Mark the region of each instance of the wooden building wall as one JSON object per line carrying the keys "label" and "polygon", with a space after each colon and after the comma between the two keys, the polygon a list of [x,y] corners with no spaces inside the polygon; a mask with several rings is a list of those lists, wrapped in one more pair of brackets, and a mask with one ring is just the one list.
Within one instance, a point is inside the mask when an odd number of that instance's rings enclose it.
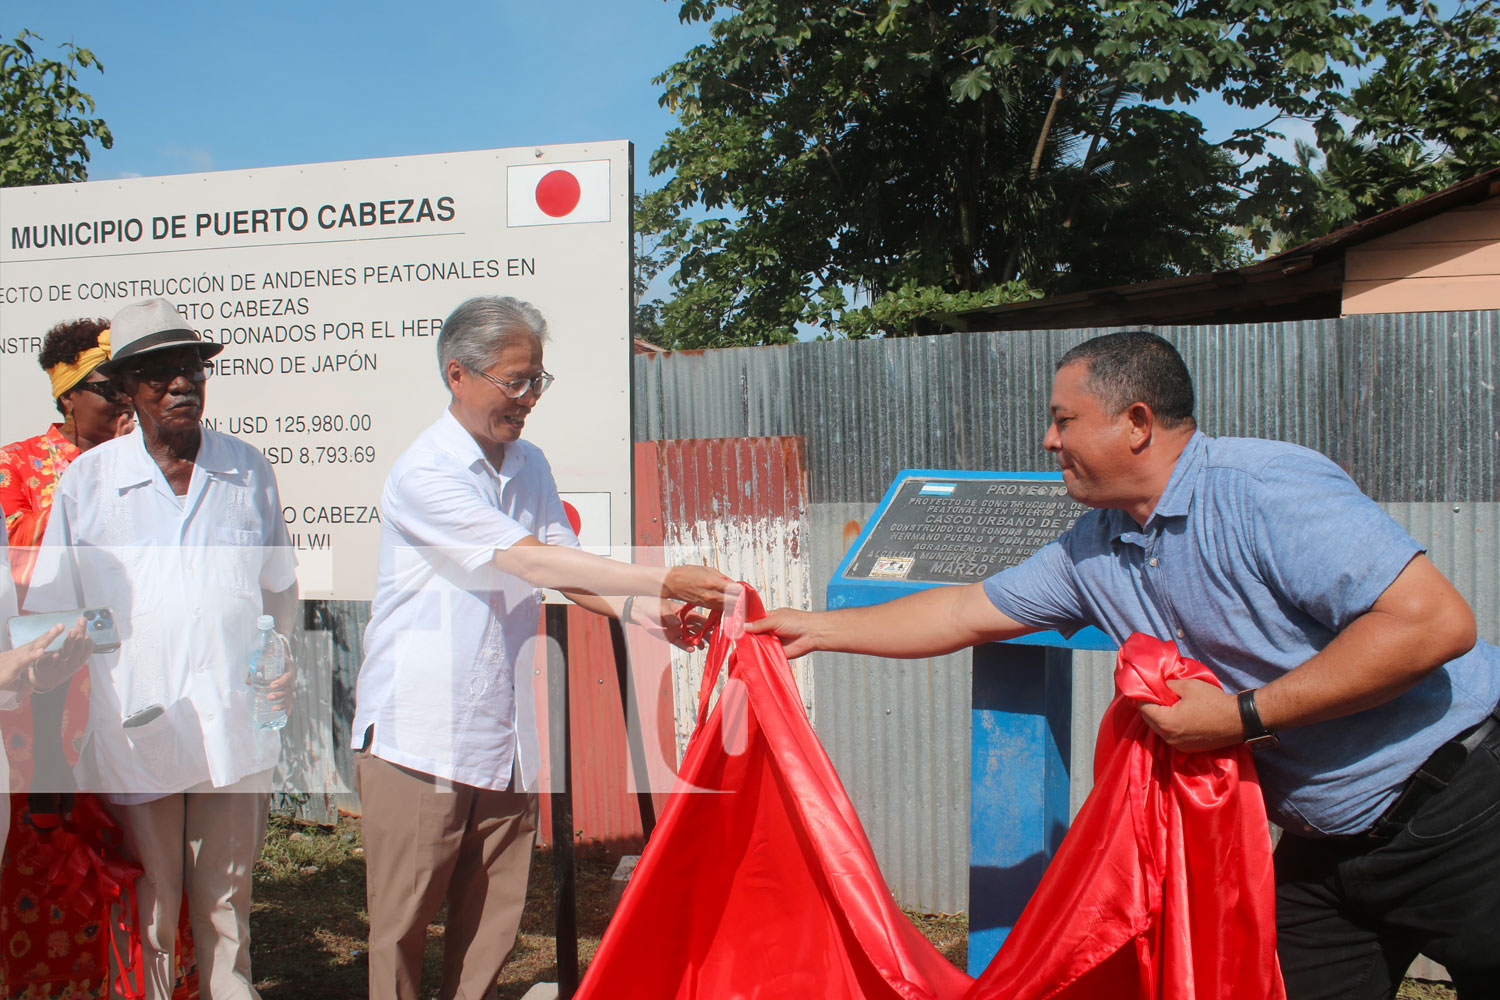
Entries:
{"label": "wooden building wall", "polygon": [[1500,195],[1459,208],[1346,250],[1343,310],[1344,315],[1363,314],[1481,310],[1500,308]]}

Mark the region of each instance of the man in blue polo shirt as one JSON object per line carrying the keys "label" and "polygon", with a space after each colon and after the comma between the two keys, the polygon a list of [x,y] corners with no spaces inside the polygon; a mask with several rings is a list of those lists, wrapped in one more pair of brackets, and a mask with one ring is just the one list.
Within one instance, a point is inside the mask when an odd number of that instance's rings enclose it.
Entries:
{"label": "man in blue polo shirt", "polygon": [[776,633],[792,657],[818,649],[918,658],[1049,628],[1068,634],[1092,624],[1119,642],[1135,631],[1175,640],[1183,653],[1208,665],[1225,686],[1174,681],[1178,704],[1140,708],[1147,723],[1179,750],[1208,750],[1245,741],[1260,751],[1257,764],[1269,814],[1285,831],[1276,851],[1278,947],[1290,999],[1393,997],[1407,966],[1420,951],[1447,966],[1463,999],[1493,995],[1500,971],[1500,651],[1477,638],[1473,612],[1415,542],[1326,457],[1298,446],[1273,441],[1210,438],[1195,429],[1192,381],[1176,349],[1152,333],[1133,331],[1097,337],[1069,351],[1057,364],[1044,447],[1057,457],[1070,496],[1095,509],[1025,563],[971,586],[938,588],[877,607],[821,613],[778,610],[751,630]]}

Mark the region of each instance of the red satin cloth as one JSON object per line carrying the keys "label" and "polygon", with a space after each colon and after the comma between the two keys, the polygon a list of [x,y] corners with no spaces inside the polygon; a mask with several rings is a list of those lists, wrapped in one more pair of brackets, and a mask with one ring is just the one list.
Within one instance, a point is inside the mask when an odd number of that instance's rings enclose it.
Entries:
{"label": "red satin cloth", "polygon": [[[1116,669],[1117,694],[1101,726],[1095,760],[1096,785],[1000,953],[977,982],[949,964],[914,928],[894,902],[846,793],[808,721],[779,641],[726,624],[713,636],[700,699],[698,726],[688,746],[678,782],[576,996],[580,1000],[755,1000],[763,997],[832,1000],[1159,1000],[1285,1000],[1274,945],[1274,892],[1266,814],[1247,749],[1190,754],[1173,751],[1144,724],[1135,703],[1172,704],[1178,699],[1165,682],[1189,677],[1218,683],[1203,665],[1179,657],[1174,645],[1135,634],[1121,650]],[[759,597],[746,587],[746,620],[765,616]],[[728,680],[711,712],[708,695],[727,660]]]}
{"label": "red satin cloth", "polygon": [[1267,819],[1250,752],[1243,744],[1211,752],[1182,753],[1171,749],[1142,720],[1136,703],[1171,705],[1179,699],[1166,682],[1191,678],[1219,685],[1210,671],[1198,662],[1180,657],[1174,644],[1135,633],[1121,647],[1115,672],[1117,695],[1104,716],[1095,753],[1095,785],[1015,927],[965,1000],[1124,1000],[1216,998],[1220,1000],[1282,1000],[1285,995],[1275,950],[1274,883]]}
{"label": "red satin cloth", "polygon": [[[775,637],[743,634],[727,622],[712,640],[698,727],[687,749],[678,782],[576,996],[579,1000],[781,998],[929,1000],[959,997],[970,982],[920,935],[892,899],[847,795],[808,721],[785,657]],[[703,704],[727,658],[729,680],[710,713]],[[747,619],[765,616],[758,595],[746,588]]]}

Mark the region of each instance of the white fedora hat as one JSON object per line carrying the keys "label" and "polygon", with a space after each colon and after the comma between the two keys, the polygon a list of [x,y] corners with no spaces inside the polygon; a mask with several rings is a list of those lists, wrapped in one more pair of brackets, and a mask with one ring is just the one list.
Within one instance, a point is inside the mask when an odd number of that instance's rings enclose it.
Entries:
{"label": "white fedora hat", "polygon": [[133,360],[148,353],[190,345],[197,348],[201,357],[206,360],[222,352],[223,345],[204,340],[198,333],[187,326],[177,308],[165,298],[153,298],[134,303],[121,309],[111,322],[112,357],[96,369],[104,374],[111,374],[132,366]]}

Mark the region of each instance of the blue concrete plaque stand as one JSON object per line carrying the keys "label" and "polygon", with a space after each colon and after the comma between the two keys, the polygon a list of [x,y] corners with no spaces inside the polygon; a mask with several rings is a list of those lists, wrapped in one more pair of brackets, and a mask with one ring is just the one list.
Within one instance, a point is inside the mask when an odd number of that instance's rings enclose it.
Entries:
{"label": "blue concrete plaque stand", "polygon": [[[1035,633],[1010,642],[986,644],[973,649],[970,826],[970,867],[968,972],[976,976],[991,962],[1033,892],[1069,826],[1072,668],[1072,649],[1112,650],[1116,647],[1099,630],[1088,627],[1067,640],[1056,632]],[[952,584],[848,576],[858,554],[908,479],[1061,481],[1056,473],[972,472],[945,470],[902,470],[838,568],[826,591],[828,609],[876,605],[916,591]]]}

